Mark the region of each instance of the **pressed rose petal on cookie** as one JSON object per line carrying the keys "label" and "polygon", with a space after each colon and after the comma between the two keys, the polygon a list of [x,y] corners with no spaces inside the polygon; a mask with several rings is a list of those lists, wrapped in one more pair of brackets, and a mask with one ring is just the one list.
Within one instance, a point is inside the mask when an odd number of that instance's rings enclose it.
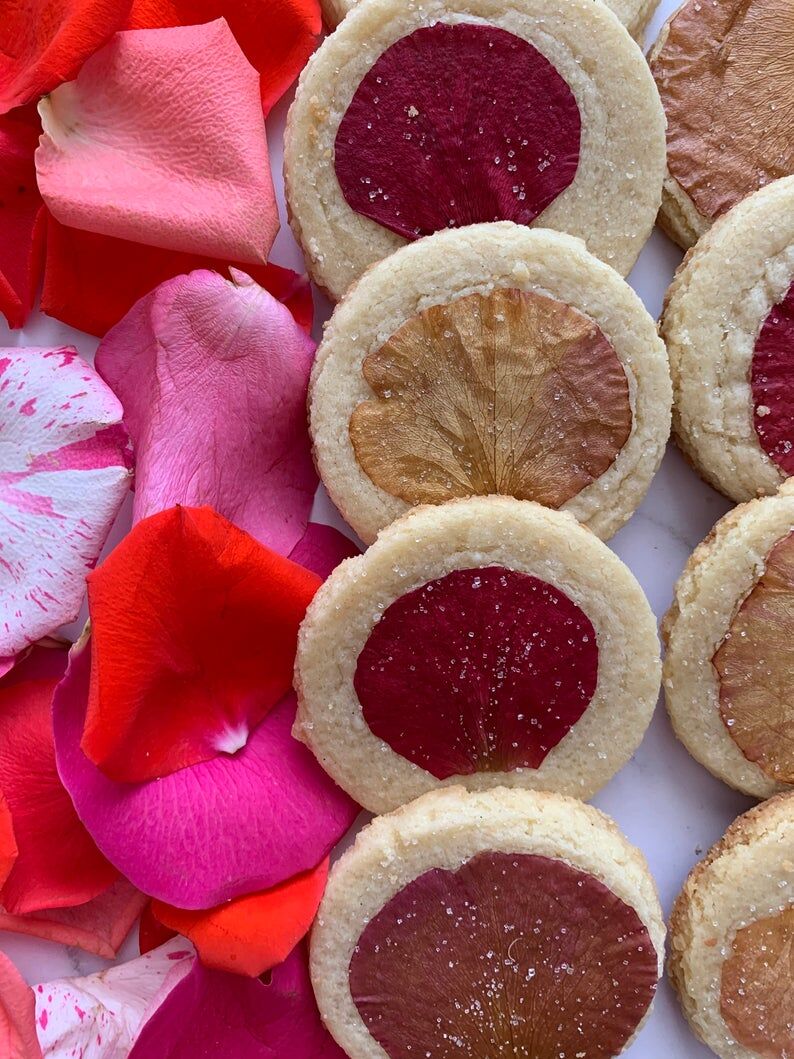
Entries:
{"label": "pressed rose petal on cookie", "polygon": [[38,119],[31,107],[0,119],[0,310],[6,318],[10,327],[17,328],[23,325],[32,306],[40,277],[45,221],[45,209],[37,186],[34,157],[40,131]]}
{"label": "pressed rose petal on cookie", "polygon": [[73,227],[172,250],[257,263],[265,261],[279,226],[256,76],[223,19],[201,26],[121,32],[85,64],[76,80],[58,88],[40,106],[45,134],[36,155],[39,189],[56,219]]}
{"label": "pressed rose petal on cookie", "polygon": [[0,951],[0,1054],[5,1059],[41,1059],[42,1053],[36,1036],[35,1022],[34,995],[12,963],[4,954]]}

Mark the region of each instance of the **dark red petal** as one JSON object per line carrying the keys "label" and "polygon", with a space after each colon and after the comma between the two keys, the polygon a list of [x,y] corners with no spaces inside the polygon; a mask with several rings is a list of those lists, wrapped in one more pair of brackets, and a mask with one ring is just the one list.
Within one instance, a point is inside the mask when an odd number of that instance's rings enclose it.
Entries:
{"label": "dark red petal", "polygon": [[142,955],[157,948],[175,936],[177,932],[163,925],[153,913],[153,901],[148,901],[141,914],[138,933],[139,950]]}
{"label": "dark red petal", "polygon": [[[23,326],[35,298],[42,266],[45,210],[36,182],[34,155],[40,131],[37,115],[26,108],[9,116],[0,118],[0,309],[12,329]],[[2,39],[2,4],[0,0],[0,39]]]}
{"label": "dark red petal", "polygon": [[760,330],[754,348],[751,365],[751,381],[755,429],[762,448],[787,476],[794,474],[794,281],[782,300],[770,310]]}

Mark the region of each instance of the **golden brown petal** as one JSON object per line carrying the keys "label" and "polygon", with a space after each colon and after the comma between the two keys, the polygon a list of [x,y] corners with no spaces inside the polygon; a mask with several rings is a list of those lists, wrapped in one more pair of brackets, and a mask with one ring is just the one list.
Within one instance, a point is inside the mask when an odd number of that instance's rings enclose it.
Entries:
{"label": "golden brown petal", "polygon": [[566,303],[532,292],[500,288],[487,295],[473,294],[428,309],[408,320],[383,346],[365,359],[362,373],[378,398],[358,405],[350,419],[350,437],[360,466],[378,487],[410,504],[443,502],[457,496],[504,494],[558,508],[605,472],[629,437],[632,420],[627,379],[617,354],[596,323]]}
{"label": "golden brown petal", "polygon": [[731,954],[723,964],[720,1002],[722,1018],[737,1041],[757,1054],[772,1059],[787,1059],[794,1054],[794,908],[789,908],[782,913],[756,921],[740,929],[735,936]]}
{"label": "golden brown petal", "polygon": [[794,532],[777,542],[767,557],[765,571],[736,613],[728,633],[712,659],[720,681],[720,711],[729,733],[747,759],[757,763],[767,776],[779,782],[794,783]]}
{"label": "golden brown petal", "polygon": [[794,173],[794,2],[786,0],[689,0],[672,19],[667,40],[651,64],[667,117],[668,168],[703,216],[714,219],[753,191],[775,179]]}

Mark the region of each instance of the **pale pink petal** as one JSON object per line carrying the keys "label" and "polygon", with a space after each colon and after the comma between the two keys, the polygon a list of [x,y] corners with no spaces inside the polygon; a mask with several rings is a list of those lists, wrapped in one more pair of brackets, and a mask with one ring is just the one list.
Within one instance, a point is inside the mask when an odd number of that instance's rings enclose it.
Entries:
{"label": "pale pink petal", "polygon": [[193,947],[183,938],[175,938],[159,948],[131,961],[85,977],[55,980],[34,986],[37,1032],[45,1059],[126,1059],[144,1024],[164,1002],[170,993],[189,972],[195,959]]}
{"label": "pale pink petal", "polygon": [[34,994],[26,984],[13,964],[4,954],[0,951],[0,1056],[4,1059],[41,1059],[41,1049],[36,1037],[34,1006]]}
{"label": "pale pink petal", "polygon": [[162,248],[254,263],[265,261],[279,225],[269,164],[257,73],[247,61],[223,18],[205,25],[119,32],[83,66],[76,80],[56,88],[39,106],[45,132],[36,155],[39,188],[55,219],[73,227]]}
{"label": "pale pink petal", "polygon": [[285,306],[246,275],[233,269],[233,281],[203,269],[167,281],[139,301],[99,345],[96,368],[121,400],[136,454],[135,521],[178,504],[193,506],[208,505],[272,549],[288,555],[306,529],[317,479],[312,463],[306,417],[306,391],[315,347]]}
{"label": "pale pink petal", "polygon": [[76,617],[85,592],[85,576],[94,566],[130,482],[128,437],[121,423],[122,406],[90,366],[72,349],[0,348],[0,656],[6,661],[36,640]]}

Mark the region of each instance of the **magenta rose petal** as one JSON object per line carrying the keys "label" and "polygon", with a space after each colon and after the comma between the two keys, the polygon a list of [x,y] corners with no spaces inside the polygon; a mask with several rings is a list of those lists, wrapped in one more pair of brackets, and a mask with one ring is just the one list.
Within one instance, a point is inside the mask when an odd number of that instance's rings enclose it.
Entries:
{"label": "magenta rose petal", "polygon": [[307,530],[288,556],[292,561],[306,568],[324,579],[345,559],[360,554],[360,549],[347,537],[333,527],[320,523],[308,523]]}

